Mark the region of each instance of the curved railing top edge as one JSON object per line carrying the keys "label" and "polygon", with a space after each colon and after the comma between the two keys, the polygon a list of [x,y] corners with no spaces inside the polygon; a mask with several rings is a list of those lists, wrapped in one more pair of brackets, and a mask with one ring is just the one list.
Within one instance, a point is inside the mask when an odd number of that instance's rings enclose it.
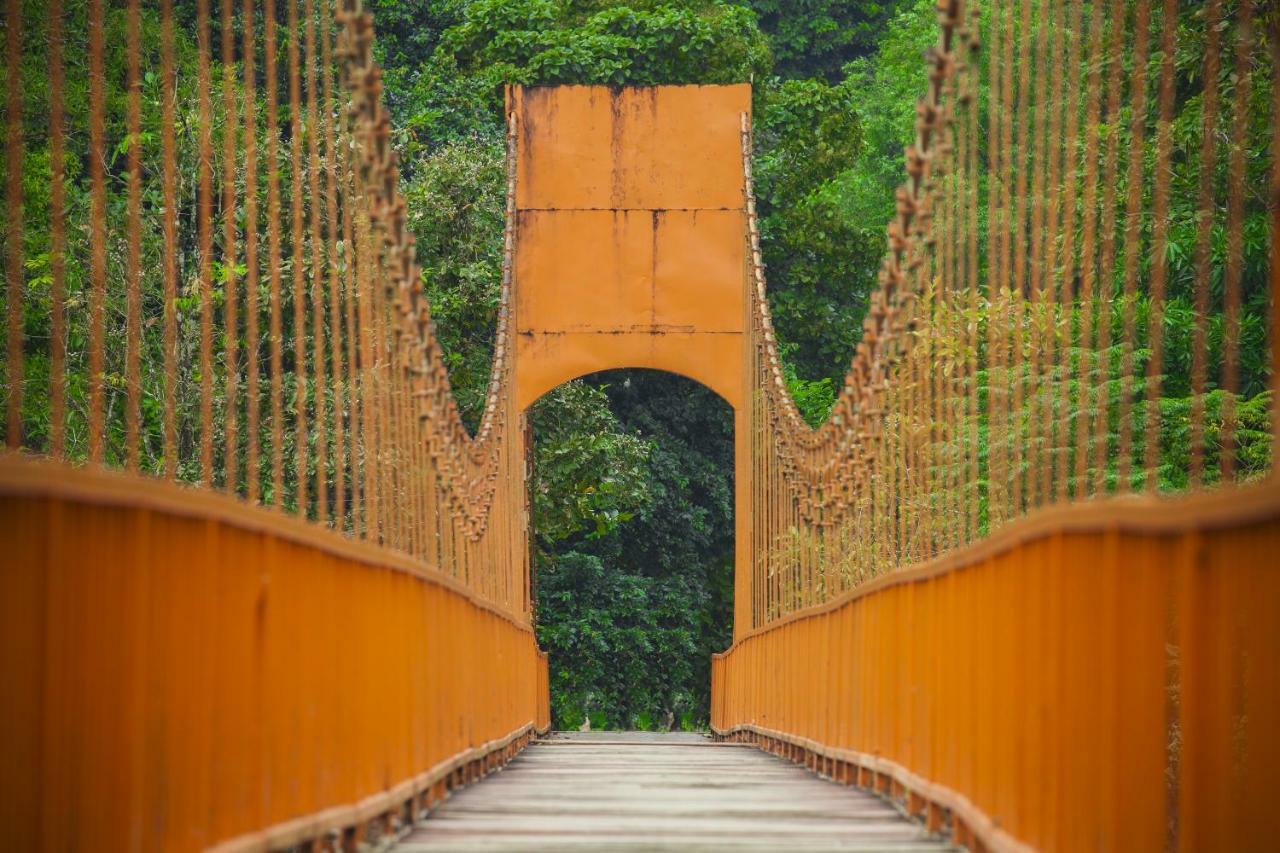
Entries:
{"label": "curved railing top edge", "polygon": [[919,582],[982,566],[988,559],[1026,544],[1074,534],[1131,533],[1158,536],[1188,536],[1280,519],[1280,478],[1269,479],[1183,495],[1175,501],[1148,494],[1115,495],[1103,500],[1043,506],[966,545],[898,568],[865,580],[831,598],[813,603],[756,625],[734,637],[730,649],[712,655],[720,658],[742,642],[801,620],[820,615],[887,588]]}
{"label": "curved railing top edge", "polygon": [[532,626],[517,613],[485,597],[449,572],[405,551],[369,540],[354,538],[332,528],[257,504],[249,504],[237,496],[178,481],[165,481],[114,469],[84,465],[72,467],[61,461],[0,448],[0,496],[46,499],[120,508],[134,508],[221,524],[319,550],[378,569],[402,572],[445,588],[522,629],[532,631]]}

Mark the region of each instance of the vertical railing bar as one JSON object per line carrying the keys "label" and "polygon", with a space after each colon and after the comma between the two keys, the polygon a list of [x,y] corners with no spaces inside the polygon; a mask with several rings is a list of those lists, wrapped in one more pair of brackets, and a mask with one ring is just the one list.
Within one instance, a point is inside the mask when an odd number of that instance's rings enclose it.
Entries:
{"label": "vertical railing bar", "polygon": [[1223,398],[1220,459],[1222,482],[1228,483],[1235,479],[1236,432],[1237,428],[1236,396],[1239,391],[1239,345],[1241,318],[1241,284],[1244,257],[1243,232],[1246,165],[1251,69],[1253,42],[1253,0],[1241,0],[1237,13],[1236,51],[1234,72],[1235,84],[1229,140],[1230,148],[1227,207],[1227,245],[1224,275],[1224,309],[1222,387],[1225,393]]}
{"label": "vertical railing bar", "polygon": [[1072,0],[1071,22],[1068,37],[1067,121],[1063,155],[1063,170],[1066,186],[1062,208],[1065,213],[1065,224],[1055,266],[1060,269],[1060,280],[1055,289],[1055,321],[1061,325],[1052,338],[1061,341],[1057,378],[1059,384],[1058,403],[1060,409],[1056,431],[1058,447],[1055,468],[1056,480],[1055,501],[1062,502],[1068,501],[1072,458],[1071,349],[1076,302],[1074,284],[1078,267],[1075,241],[1077,217],[1077,191],[1080,172],[1077,154],[1077,141],[1080,119],[1080,60],[1083,38],[1083,12],[1081,0]]}
{"label": "vertical railing bar", "polygon": [[246,369],[247,432],[246,441],[246,497],[250,503],[258,503],[261,489],[260,464],[260,393],[259,386],[260,364],[259,346],[260,342],[258,197],[259,187],[257,160],[257,121],[255,0],[244,0],[242,7],[242,28],[244,169],[245,195],[244,203],[245,225]]}
{"label": "vertical railing bar", "polygon": [[1098,8],[1091,8],[1089,23],[1090,39],[1087,62],[1088,74],[1085,113],[1084,182],[1082,233],[1078,302],[1080,314],[1078,323],[1077,390],[1072,408],[1076,414],[1075,436],[1076,440],[1074,499],[1080,500],[1092,494],[1090,474],[1092,425],[1092,407],[1091,378],[1094,337],[1094,288],[1097,269],[1096,259],[1097,217],[1097,156],[1102,80],[1104,22]]}
{"label": "vertical railing bar", "polygon": [[964,73],[962,84],[966,98],[961,125],[963,143],[957,152],[956,162],[964,177],[958,188],[957,212],[965,242],[964,265],[950,296],[951,327],[957,349],[955,372],[950,384],[952,398],[949,404],[952,422],[951,441],[953,448],[951,468],[953,521],[949,546],[953,549],[963,546],[970,537],[969,486],[973,481],[967,479],[971,464],[976,464],[976,443],[970,444],[971,413],[970,404],[976,406],[976,392],[971,383],[975,380],[973,341],[969,333],[973,319],[970,292],[979,277],[979,237],[976,223],[977,205],[977,183],[976,170],[980,103],[978,51],[980,21],[976,10],[970,10],[964,54]]}
{"label": "vertical railing bar", "polygon": [[[1090,411],[1094,444],[1094,494],[1104,494],[1108,491],[1107,478],[1110,442],[1111,378],[1112,368],[1110,354],[1112,342],[1114,280],[1116,253],[1116,233],[1119,133],[1107,132],[1102,184],[1103,194],[1101,222],[1101,256],[1097,286],[1098,293],[1096,371],[1094,384],[1096,391]],[[1124,70],[1123,61],[1128,4],[1125,0],[1112,0],[1109,17],[1109,37],[1107,54],[1108,74],[1106,113],[1107,124],[1112,125],[1120,121]]]}
{"label": "vertical railing bar", "polygon": [[224,307],[223,353],[225,376],[223,408],[224,450],[224,489],[233,494],[238,491],[239,479],[239,374],[238,355],[239,333],[239,307],[237,227],[237,138],[239,127],[235,87],[235,51],[233,11],[233,0],[221,0],[221,47],[223,104],[224,114],[221,121],[223,146],[222,181]]}
{"label": "vertical railing bar", "polygon": [[297,0],[284,0],[288,5],[286,38],[288,45],[291,127],[290,133],[291,161],[291,236],[293,346],[295,441],[295,513],[304,518],[308,515],[308,464],[306,334],[305,300],[306,296],[305,276],[303,266],[303,223],[302,156],[301,75],[298,45],[298,27]]}
{"label": "vertical railing bar", "polygon": [[321,231],[322,206],[319,181],[321,168],[320,140],[321,135],[316,74],[315,0],[304,0],[304,27],[303,31],[305,60],[307,158],[310,268],[310,292],[312,331],[312,391],[316,473],[315,480],[316,518],[323,524],[329,523],[328,492],[328,399],[325,371],[325,339],[322,284],[325,255]]}
{"label": "vertical railing bar", "polygon": [[275,0],[264,0],[264,67],[266,91],[266,123],[268,260],[270,375],[270,400],[272,427],[271,505],[277,508],[284,507],[284,484],[283,479],[284,457],[283,362],[283,325],[281,295],[281,210],[278,147],[278,78],[277,55],[277,13]]}
{"label": "vertical railing bar", "polygon": [[1132,490],[1133,436],[1132,404],[1136,337],[1136,302],[1138,297],[1137,280],[1141,244],[1142,206],[1145,172],[1145,133],[1147,121],[1147,73],[1150,20],[1149,0],[1136,0],[1135,11],[1133,59],[1130,73],[1131,121],[1128,161],[1128,193],[1124,247],[1124,277],[1123,281],[1121,359],[1119,386],[1117,489],[1121,494]]}
{"label": "vertical railing bar", "polygon": [[[371,302],[370,267],[373,261],[369,219],[366,211],[357,210],[357,219],[355,225],[356,253],[356,291],[360,352],[360,372],[364,490],[364,538],[380,542],[381,524],[379,509],[379,464],[380,452],[376,432],[377,386],[374,366],[373,313]],[[365,199],[363,182],[359,170],[352,170],[358,199]],[[443,559],[440,567],[446,568]]]}
{"label": "vertical railing bar", "polygon": [[[342,317],[340,309],[340,287],[337,243],[339,235],[338,220],[337,176],[338,160],[334,115],[338,107],[333,78],[333,61],[331,13],[326,2],[320,13],[321,54],[323,95],[322,125],[326,152],[326,188],[327,261],[329,278],[330,348],[333,422],[334,524],[340,530],[345,529],[347,513],[346,480],[348,472],[344,421],[346,409],[343,385],[342,340]],[[345,333],[350,336],[349,327]]]}
{"label": "vertical railing bar", "polygon": [[1209,282],[1212,262],[1212,232],[1217,207],[1213,197],[1216,178],[1220,55],[1220,33],[1221,0],[1208,0],[1205,12],[1206,40],[1203,74],[1204,88],[1202,99],[1202,134],[1199,164],[1199,199],[1197,209],[1197,230],[1194,257],[1193,313],[1194,321],[1192,347],[1191,381],[1190,456],[1189,476],[1191,485],[1196,488],[1203,484],[1205,461],[1205,393],[1207,377],[1208,315],[1210,308]]}
{"label": "vertical railing bar", "polygon": [[[979,227],[978,135],[981,125],[979,90],[980,85],[979,68],[976,61],[979,42],[975,33],[971,48],[973,63],[970,76],[973,98],[968,118],[970,143],[967,154],[969,181],[968,195],[969,273],[964,303],[967,316],[962,318],[966,333],[967,360],[963,390],[965,390],[967,422],[965,429],[965,467],[963,472],[969,476],[969,482],[963,491],[964,509],[964,531],[961,544],[966,544],[976,538],[979,525],[979,480],[981,461],[979,434],[980,415],[978,382],[979,364],[979,290],[980,264]],[[989,280],[995,253],[993,237],[988,236],[987,275]],[[979,10],[975,7],[971,23],[976,32],[981,22]],[[988,111],[993,112],[991,100],[995,90],[992,86],[988,99]],[[987,64],[996,66],[993,49]],[[989,231],[994,231],[994,222],[989,220]],[[989,116],[989,124],[995,120]]]}
{"label": "vertical railing bar", "polygon": [[338,149],[339,167],[346,203],[341,207],[343,239],[345,249],[344,280],[344,302],[346,317],[347,376],[349,408],[349,425],[348,429],[351,503],[351,527],[353,534],[363,536],[368,534],[363,504],[364,463],[361,457],[360,435],[361,409],[364,404],[357,353],[360,333],[356,324],[357,286],[357,253],[353,220],[359,200],[355,191],[353,168],[351,161],[350,122],[343,111],[344,123],[347,130]]}
{"label": "vertical railing bar", "polygon": [[213,393],[212,262],[213,244],[212,223],[212,123],[209,0],[197,0],[197,20],[199,112],[199,195],[197,215],[198,220],[200,295],[200,367],[201,387],[200,420],[201,424],[200,481],[205,486],[213,486]]}
{"label": "vertical railing bar", "polygon": [[177,87],[175,61],[175,39],[172,0],[161,0],[161,40],[162,174],[164,214],[163,223],[163,259],[162,263],[164,308],[163,319],[163,353],[165,384],[163,410],[163,436],[164,478],[171,481],[177,479],[178,465],[177,400],[178,394],[177,344],[177,291],[178,261],[177,210],[177,153],[175,136]]}
{"label": "vertical railing bar", "polygon": [[23,117],[22,58],[23,0],[8,0],[6,7],[7,141],[7,182],[6,193],[7,215],[7,370],[6,383],[8,391],[6,441],[8,448],[15,449],[22,445],[22,409],[25,380],[23,315],[25,284],[24,259],[24,222],[23,171],[25,155]]}
{"label": "vertical railing bar", "polygon": [[50,0],[48,8],[50,89],[49,111],[50,193],[51,341],[50,380],[50,454],[56,458],[64,458],[66,449],[66,413],[65,409],[66,383],[65,367],[67,342],[65,286],[66,258],[66,218],[64,145],[65,137],[63,29],[62,0]]}
{"label": "vertical railing bar", "polygon": [[[1028,413],[1032,463],[1029,467],[1028,509],[1048,503],[1052,487],[1052,463],[1053,420],[1050,403],[1052,384],[1045,375],[1045,364],[1052,365],[1055,352],[1052,326],[1054,281],[1053,245],[1057,232],[1059,189],[1059,161],[1057,149],[1061,139],[1062,43],[1066,3],[1042,5],[1039,72],[1037,76],[1036,165],[1038,176],[1033,176],[1033,286],[1030,334],[1031,340],[1029,378],[1032,402]],[[1052,82],[1049,78],[1047,62],[1052,68]]]}
{"label": "vertical railing bar", "polygon": [[993,380],[988,387],[991,415],[988,422],[991,480],[989,488],[989,530],[1008,521],[1012,490],[1012,449],[1010,363],[1012,357],[1008,328],[1012,306],[1011,290],[1018,284],[1014,277],[1014,258],[1019,249],[1014,240],[1015,189],[1014,164],[1015,46],[1019,4],[1009,0],[1004,9],[1004,73],[1001,80],[1000,134],[999,139],[1001,171],[998,179],[1000,191],[998,227],[1002,236],[999,284],[992,294],[988,331],[990,339],[988,369]]}
{"label": "vertical railing bar", "polygon": [[104,76],[103,15],[102,0],[89,0],[89,76],[90,122],[89,159],[91,205],[90,218],[91,286],[89,303],[90,321],[89,344],[89,461],[95,465],[102,464],[104,456],[104,414],[105,398],[104,317],[106,289],[106,212],[104,162],[105,133],[104,116],[105,109]]}
{"label": "vertical railing bar", "polygon": [[1174,103],[1174,56],[1178,23],[1178,0],[1162,0],[1161,64],[1158,93],[1155,170],[1153,192],[1151,267],[1149,290],[1148,346],[1150,351],[1146,373],[1146,399],[1144,450],[1145,488],[1153,493],[1159,489],[1158,470],[1159,465],[1160,393],[1163,379],[1165,295],[1168,273],[1167,242],[1170,187],[1172,178],[1171,161],[1171,132]]}
{"label": "vertical railing bar", "polygon": [[[1014,274],[1006,295],[1009,302],[1007,309],[1012,320],[1009,330],[1009,358],[1006,366],[1011,376],[1012,402],[1009,412],[1009,460],[1011,489],[1005,520],[1023,515],[1025,473],[1023,469],[1025,442],[1023,438],[1026,377],[1024,371],[1026,341],[1027,297],[1034,286],[1034,271],[1029,271],[1028,230],[1027,214],[1029,174],[1034,156],[1031,125],[1033,93],[1030,68],[1035,64],[1037,81],[1043,76],[1042,56],[1030,63],[1020,56],[1019,68],[1016,141],[1017,157],[1014,197],[1014,231],[1012,245],[1014,253]],[[1022,41],[1039,45],[1040,39],[1033,35],[1033,0],[1022,0],[1019,34]],[[1033,247],[1037,241],[1032,234],[1030,241]]]}
{"label": "vertical railing bar", "polygon": [[[994,395],[991,371],[992,364],[994,308],[999,280],[1003,250],[1000,223],[1000,186],[991,186],[991,179],[1000,174],[1003,161],[1003,148],[1000,142],[1002,90],[1001,66],[1003,27],[1001,0],[991,0],[989,7],[990,48],[988,56],[987,169],[989,177],[987,191],[987,233],[986,298],[985,307],[979,293],[971,293],[973,333],[971,337],[974,354],[973,361],[972,395],[974,464],[972,469],[975,492],[972,503],[973,537],[980,535],[982,526],[983,482],[985,487],[987,513],[990,520],[994,477],[990,425],[994,420],[992,407]],[[982,453],[981,433],[983,420],[987,423],[986,454]],[[980,386],[985,388],[985,404],[980,403]],[[985,316],[985,327],[979,321],[979,312]],[[986,338],[983,349],[981,338]]]}
{"label": "vertical railing bar", "polygon": [[138,471],[140,456],[140,426],[142,383],[140,373],[142,292],[141,219],[142,184],[141,57],[141,13],[139,0],[129,0],[127,7],[127,129],[128,137],[127,170],[128,174],[127,207],[126,294],[126,345],[125,368],[126,394],[126,469]]}
{"label": "vertical railing bar", "polygon": [[[958,507],[955,502],[959,481],[954,463],[958,453],[955,404],[957,400],[955,384],[959,374],[958,344],[959,328],[956,322],[953,294],[963,287],[967,265],[967,233],[965,213],[965,186],[968,178],[965,166],[965,150],[968,143],[965,116],[952,113],[952,142],[948,180],[947,214],[951,225],[948,241],[952,247],[950,274],[936,282],[937,297],[934,314],[942,343],[935,343],[935,350],[948,361],[946,367],[932,365],[928,373],[935,384],[933,399],[935,488],[929,491],[937,502],[936,526],[930,557],[956,546],[954,534]],[[963,76],[955,84],[955,109],[966,111],[972,106],[964,101],[969,68],[963,66]]]}
{"label": "vertical railing bar", "polygon": [[1271,214],[1270,225],[1271,243],[1269,279],[1271,298],[1271,307],[1268,326],[1270,349],[1269,367],[1270,371],[1269,387],[1271,391],[1270,430],[1272,435],[1270,477],[1272,481],[1280,479],[1280,445],[1280,295],[1280,240],[1276,239],[1280,232],[1280,16],[1271,15],[1268,35],[1272,72],[1271,84],[1272,90],[1271,120],[1270,207]]}

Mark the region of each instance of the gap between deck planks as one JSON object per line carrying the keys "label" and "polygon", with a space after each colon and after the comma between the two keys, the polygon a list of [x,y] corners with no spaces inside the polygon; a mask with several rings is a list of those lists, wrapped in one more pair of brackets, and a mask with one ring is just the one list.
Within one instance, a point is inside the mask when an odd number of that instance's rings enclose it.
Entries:
{"label": "gap between deck planks", "polygon": [[557,733],[532,745],[500,772],[453,795],[393,849],[399,853],[438,853],[442,851],[621,850],[631,851],[788,850],[896,851],[941,851],[953,849],[873,795],[820,779],[802,768],[745,745],[716,743],[699,734],[605,733]]}

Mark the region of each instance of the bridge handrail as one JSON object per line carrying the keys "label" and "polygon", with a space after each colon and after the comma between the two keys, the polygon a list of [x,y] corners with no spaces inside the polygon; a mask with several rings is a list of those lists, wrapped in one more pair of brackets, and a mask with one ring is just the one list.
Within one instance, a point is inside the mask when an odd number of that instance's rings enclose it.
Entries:
{"label": "bridge handrail", "polygon": [[[463,424],[422,286],[378,67],[373,58],[373,21],[359,0],[251,0],[239,3],[198,0],[192,17],[167,2],[130,1],[118,13],[97,2],[69,17],[57,0],[42,8],[14,4],[6,17],[8,106],[1,124],[7,153],[7,331],[2,363],[5,449],[96,467],[110,467],[223,492],[404,553],[457,577],[477,594],[529,618],[523,443],[511,390],[511,269],[514,240],[515,128],[508,123],[505,227],[496,344],[484,410],[474,438]],[[86,41],[89,87],[66,84],[69,54]],[[24,182],[47,167],[51,202],[24,197]],[[48,92],[23,89],[24,76],[48,73]]]}
{"label": "bridge handrail", "polygon": [[1101,844],[1123,849],[1266,849],[1280,828],[1267,800],[1280,748],[1280,677],[1272,663],[1280,638],[1280,577],[1269,558],[1280,545],[1280,484],[1272,481],[1192,495],[1173,503],[1143,496],[1039,509],[977,542],[912,567],[878,576],[827,601],[787,614],[737,637],[729,650],[712,657],[712,728],[718,737],[756,744],[834,779],[877,791],[961,845],[996,851],[1071,849]]}

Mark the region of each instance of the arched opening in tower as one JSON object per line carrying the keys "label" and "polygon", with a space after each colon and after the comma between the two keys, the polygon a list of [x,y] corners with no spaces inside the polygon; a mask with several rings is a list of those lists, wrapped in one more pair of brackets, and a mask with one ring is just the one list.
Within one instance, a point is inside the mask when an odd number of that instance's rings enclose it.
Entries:
{"label": "arched opening in tower", "polygon": [[682,376],[656,370],[624,369],[591,374],[556,387],[528,409],[531,467],[529,481],[535,619],[540,646],[549,653],[552,724],[559,729],[697,730],[705,727],[709,718],[710,655],[728,647],[732,637],[734,573],[734,423],[732,407],[708,388]]}

